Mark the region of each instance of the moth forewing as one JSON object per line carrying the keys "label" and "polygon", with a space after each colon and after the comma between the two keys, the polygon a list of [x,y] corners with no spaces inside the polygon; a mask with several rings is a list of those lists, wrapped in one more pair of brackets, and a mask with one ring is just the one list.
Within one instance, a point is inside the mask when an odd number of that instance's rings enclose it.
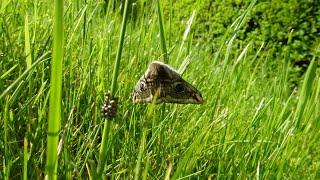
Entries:
{"label": "moth forewing", "polygon": [[139,80],[134,89],[132,94],[134,103],[138,103],[143,102],[150,103],[154,101],[156,104],[164,102],[165,103],[196,104],[200,104],[203,102],[201,94],[196,88],[182,78],[180,74],[176,72],[173,68],[159,61],[155,61],[150,64],[148,68],[144,74]]}

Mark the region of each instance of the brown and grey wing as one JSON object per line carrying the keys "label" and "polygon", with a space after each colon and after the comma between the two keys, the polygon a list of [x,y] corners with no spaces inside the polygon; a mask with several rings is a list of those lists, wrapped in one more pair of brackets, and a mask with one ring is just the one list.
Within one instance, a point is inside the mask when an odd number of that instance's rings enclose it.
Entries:
{"label": "brown and grey wing", "polygon": [[143,76],[139,80],[135,86],[133,92],[133,103],[146,102],[152,102],[155,100],[156,103],[166,102],[167,103],[173,103],[190,104],[188,103],[201,104],[203,101],[200,92],[194,87],[186,81],[174,70],[169,66],[160,62],[156,61],[149,65],[149,67]]}

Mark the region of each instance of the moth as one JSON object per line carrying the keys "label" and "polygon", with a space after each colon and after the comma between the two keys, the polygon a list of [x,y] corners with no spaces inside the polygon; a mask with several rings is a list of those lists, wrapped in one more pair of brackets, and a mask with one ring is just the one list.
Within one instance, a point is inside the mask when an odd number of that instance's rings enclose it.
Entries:
{"label": "moth", "polygon": [[144,74],[139,80],[135,86],[133,90],[132,95],[133,103],[151,103],[153,102],[157,104],[162,103],[168,103],[191,104],[203,104],[203,99],[201,93],[193,86],[181,77],[181,76],[178,72],[168,65],[158,61],[155,61],[150,64],[148,68]]}

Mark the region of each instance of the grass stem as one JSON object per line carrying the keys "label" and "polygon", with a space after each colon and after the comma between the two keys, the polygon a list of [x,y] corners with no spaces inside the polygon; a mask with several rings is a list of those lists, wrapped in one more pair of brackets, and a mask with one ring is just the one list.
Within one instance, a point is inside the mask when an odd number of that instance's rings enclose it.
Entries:
{"label": "grass stem", "polygon": [[[115,95],[117,86],[117,79],[119,75],[119,71],[120,61],[124,44],[124,40],[127,22],[127,15],[128,5],[130,1],[131,0],[126,0],[125,4],[125,8],[123,13],[123,17],[120,35],[116,57],[112,79],[111,90],[111,97],[112,99]],[[111,125],[112,121],[106,120],[104,124],[104,128],[103,130],[101,146],[99,156],[99,162],[97,170],[97,176],[98,178],[102,177],[102,174],[106,163],[107,155],[107,148],[108,143],[107,142],[108,132],[110,132]]]}
{"label": "grass stem", "polygon": [[54,19],[53,42],[53,51],[51,69],[51,84],[50,89],[49,110],[49,114],[47,136],[47,150],[46,173],[48,179],[57,179],[57,166],[58,160],[57,153],[59,132],[60,128],[61,114],[61,102],[62,80],[62,75],[63,53],[63,0],[55,0],[54,9]]}

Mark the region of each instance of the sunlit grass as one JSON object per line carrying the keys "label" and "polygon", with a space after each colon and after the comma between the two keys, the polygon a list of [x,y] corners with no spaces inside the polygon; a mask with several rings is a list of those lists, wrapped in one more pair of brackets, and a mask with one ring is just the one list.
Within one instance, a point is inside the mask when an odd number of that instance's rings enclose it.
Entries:
{"label": "sunlit grass", "polygon": [[[273,44],[265,43],[255,47],[255,42],[239,46],[236,42],[237,35],[249,13],[250,8],[232,24],[223,39],[222,46],[212,53],[212,42],[198,41],[194,35],[193,26],[197,24],[197,17],[202,14],[195,9],[195,13],[191,12],[184,22],[187,38],[173,27],[169,28],[169,16],[163,15],[163,36],[162,40],[157,1],[147,7],[142,6],[136,20],[132,12],[128,14],[127,29],[122,44],[121,63],[117,70],[115,95],[119,97],[119,109],[117,117],[109,128],[107,135],[103,140],[105,120],[100,117],[100,107],[103,103],[105,91],[113,89],[112,80],[118,52],[123,17],[118,4],[114,10],[112,1],[105,7],[104,1],[73,1],[65,2],[63,19],[65,36],[64,45],[64,60],[62,73],[61,112],[61,128],[59,136],[59,150],[57,173],[57,179],[81,178],[86,179],[94,174],[102,152],[107,154],[104,168],[99,171],[108,179],[173,179],[177,178],[222,179],[276,179],[318,179],[320,167],[319,133],[320,101],[319,93],[320,87],[319,73],[315,67],[318,55],[310,66],[304,80],[295,89],[291,89],[288,80],[288,69],[290,64],[283,59],[273,59],[268,52]],[[4,53],[0,58],[0,127],[0,154],[1,166],[0,179],[11,179],[26,176],[30,179],[44,179],[46,171],[46,143],[49,107],[49,88],[53,83],[50,77],[52,66],[48,58],[51,53],[53,36],[52,4],[40,1],[32,2],[11,1],[0,10],[7,15],[0,20],[0,53]],[[131,96],[132,88],[151,62],[157,59],[164,60],[163,39],[169,57],[168,63],[183,72],[183,77],[198,88],[202,92],[205,102],[201,105],[184,105],[168,104],[164,107],[140,104],[132,104]],[[26,3],[28,17],[26,21],[25,13],[14,13],[21,3]],[[163,12],[171,7],[161,7]],[[279,62],[276,67],[271,62]],[[167,37],[174,32],[175,36]]]}

